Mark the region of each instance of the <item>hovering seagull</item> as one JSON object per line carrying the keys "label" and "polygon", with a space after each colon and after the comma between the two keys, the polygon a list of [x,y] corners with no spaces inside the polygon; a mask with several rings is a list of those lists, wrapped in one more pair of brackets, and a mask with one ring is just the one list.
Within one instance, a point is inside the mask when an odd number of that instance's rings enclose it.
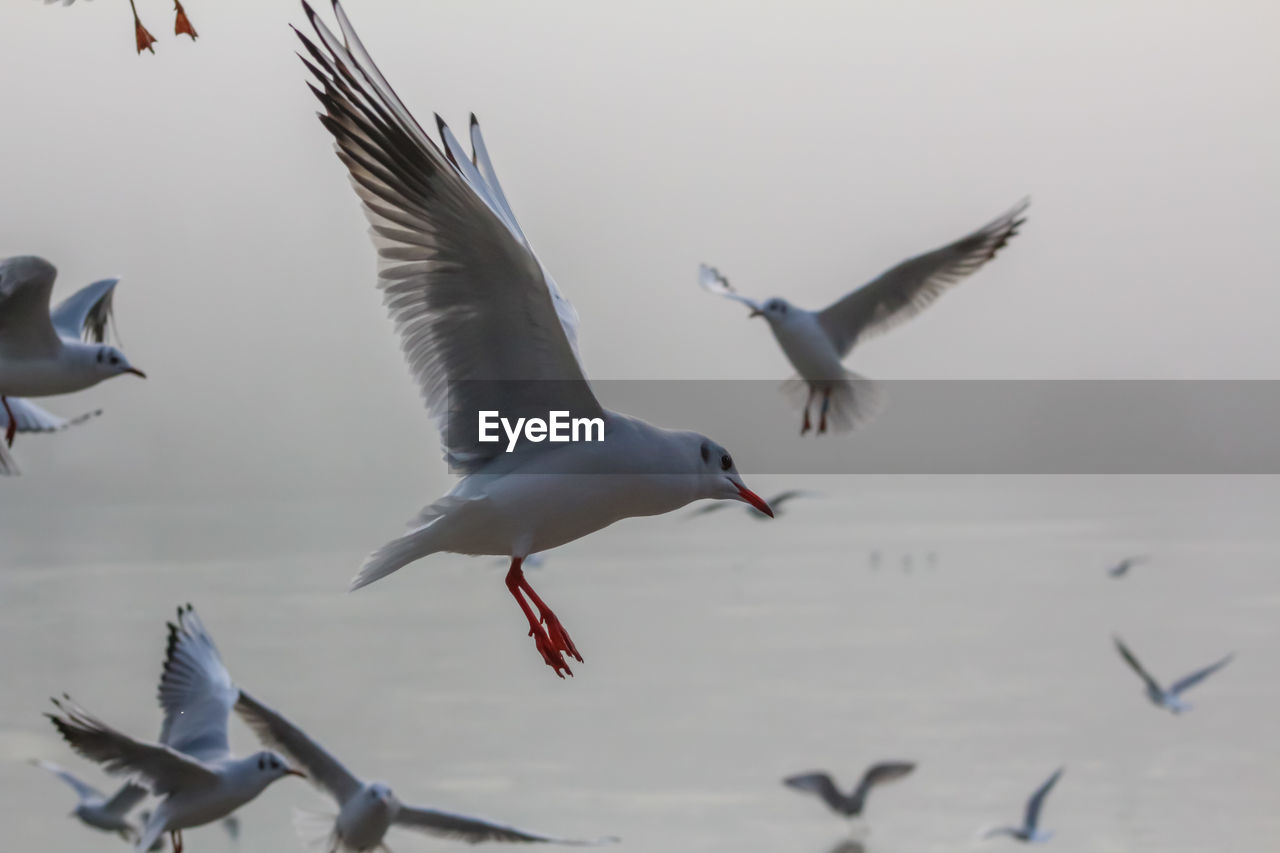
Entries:
{"label": "hovering seagull", "polygon": [[[144,49],[154,54],[154,44],[156,40],[152,35],[143,25],[139,17],[134,0],[129,0],[135,23],[135,40],[137,53],[141,54]],[[193,42],[198,36],[195,30],[187,16],[180,0],[174,0],[175,14],[175,35],[188,35]],[[65,7],[73,4],[76,0],[45,0],[46,5],[59,2]]]}
{"label": "hovering seagull", "polygon": [[[511,557],[506,585],[525,615],[541,658],[561,677],[572,673],[564,655],[583,661],[562,623],[525,580],[521,563],[528,554],[550,550],[629,517],[665,514],[701,498],[741,500],[770,515],[769,505],[745,486],[727,450],[697,433],[669,431],[603,408],[591,391],[576,352],[576,312],[541,265],[519,227],[497,179],[475,117],[471,116],[471,158],[439,117],[440,145],[430,139],[393,91],[361,43],[339,1],[332,3],[342,35],[341,41],[302,3],[320,46],[298,32],[310,60],[302,59],[319,85],[311,85],[325,111],[319,118],[332,135],[369,220],[381,261],[378,281],[426,406],[440,430],[448,462],[464,476],[449,493],[420,512],[410,532],[372,553],[352,583],[352,589],[367,585],[427,555],[440,552]],[[483,443],[474,428],[452,428],[450,421],[489,410],[508,418],[562,410],[601,420],[604,441],[553,444],[524,442],[512,452],[500,443]]]}
{"label": "hovering seagull", "polygon": [[[106,379],[126,373],[145,378],[145,373],[131,366],[119,348],[104,344],[112,314],[112,298],[118,279],[106,279],[88,285],[50,311],[49,302],[57,270],[46,261],[31,255],[0,260],[0,405],[6,416],[5,445],[11,446],[20,421],[10,402],[9,397],[38,397],[69,393],[88,388]],[[0,450],[0,468],[10,467],[3,462],[9,455]]]}
{"label": "hovering seagull", "polygon": [[[810,496],[814,493],[802,490],[788,490],[776,494],[765,500],[772,511],[772,515],[766,515],[753,506],[743,507],[748,515],[756,520],[780,516],[784,513],[784,505],[795,498]],[[716,502],[699,507],[688,514],[689,518],[701,516],[712,513],[724,508],[729,505],[721,502]]]}
{"label": "hovering seagull", "polygon": [[1117,635],[1114,639],[1116,648],[1125,661],[1144,682],[1148,699],[1156,706],[1177,714],[1190,710],[1192,706],[1181,699],[1181,694],[1228,664],[1233,658],[1235,654],[1229,654],[1220,660],[1177,681],[1166,690],[1145,670],[1133,654]]}
{"label": "hovering seagull", "polygon": [[128,813],[147,797],[147,789],[132,782],[126,782],[109,798],[62,767],[49,761],[32,759],[30,763],[55,775],[72,788],[76,793],[78,801],[72,815],[89,827],[117,834],[132,843],[139,835],[139,830],[128,818]]}
{"label": "hovering seagull", "polygon": [[473,843],[484,841],[541,842],[581,846],[614,839],[582,841],[553,838],[478,818],[404,805],[383,783],[363,781],[354,776],[341,762],[283,716],[241,691],[234,709],[265,745],[282,753],[295,764],[306,769],[312,782],[336,801],[339,811],[335,816],[326,816],[326,841],[323,848],[329,853],[369,851],[383,847],[383,838],[390,827],[395,826]]}
{"label": "hovering seagull", "polygon": [[790,776],[783,780],[783,784],[796,790],[816,794],[836,813],[850,818],[860,816],[864,809],[867,797],[873,787],[895,781],[911,773],[917,765],[907,762],[882,762],[870,766],[865,772],[857,786],[847,795],[840,792],[831,776],[825,772],[813,772]]}
{"label": "hovering seagull", "polygon": [[103,765],[108,772],[129,775],[150,785],[152,793],[162,798],[134,845],[135,853],[146,852],[163,833],[170,832],[174,853],[183,851],[182,830],[200,826],[222,819],[257,796],[273,782],[286,776],[306,776],[274,751],[262,751],[238,760],[230,755],[226,722],[239,695],[211,639],[190,604],[178,610],[177,624],[170,623],[167,653],[157,698],[165,712],[159,744],[135,740],[95,718],[68,698],[53,701],[60,714],[46,714],[69,744],[80,754]]}
{"label": "hovering seagull", "polygon": [[1051,777],[1036,790],[1028,801],[1022,826],[1014,827],[1001,827],[990,830],[983,835],[984,839],[999,836],[1008,836],[1023,842],[1046,842],[1054,835],[1052,831],[1038,829],[1040,813],[1045,799],[1066,768],[1059,768]]}
{"label": "hovering seagull", "polygon": [[1132,567],[1146,562],[1150,559],[1143,556],[1127,557],[1108,569],[1108,574],[1115,579],[1126,575]]}
{"label": "hovering seagull", "polygon": [[822,397],[817,433],[826,433],[829,417],[836,430],[848,430],[872,418],[882,403],[876,383],[843,369],[841,362],[861,340],[890,330],[924,310],[954,284],[981,268],[1016,234],[1030,200],[1023,200],[1009,211],[973,233],[943,247],[906,260],[821,311],[807,311],[776,297],[760,303],[739,294],[716,268],[701,264],[698,281],[706,291],[738,301],[751,309],[750,317],[764,316],[782,350],[807,387],[801,435],[811,430],[810,409],[816,396]]}

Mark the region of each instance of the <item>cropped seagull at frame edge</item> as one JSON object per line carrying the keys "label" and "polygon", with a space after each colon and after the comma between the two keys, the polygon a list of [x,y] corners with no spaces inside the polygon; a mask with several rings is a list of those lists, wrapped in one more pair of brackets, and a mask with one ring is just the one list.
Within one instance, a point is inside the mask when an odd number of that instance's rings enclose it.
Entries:
{"label": "cropped seagull at frame edge", "polygon": [[[627,518],[668,513],[698,499],[738,499],[770,514],[768,504],[745,486],[727,450],[697,433],[666,430],[603,408],[590,389],[576,351],[576,313],[532,251],[501,189],[475,117],[470,121],[471,157],[438,116],[439,144],[431,139],[396,95],[360,41],[339,1],[332,2],[341,40],[303,3],[319,44],[298,32],[307,55],[301,58],[316,81],[310,86],[324,108],[319,119],[331,134],[367,217],[380,260],[378,281],[412,373],[441,436],[449,466],[464,475],[452,490],[418,514],[410,531],[371,554],[351,585],[363,587],[421,558],[438,552],[511,557],[506,585],[524,613],[542,660],[561,677],[571,673],[565,655],[583,660],[566,629],[524,578],[521,561],[529,554],[550,550]],[[450,412],[472,415],[489,409],[511,417],[563,410],[603,420],[603,442],[522,445],[512,453],[468,430],[450,428]]]}
{"label": "cropped seagull at frame edge", "polygon": [[[384,783],[363,781],[351,773],[338,759],[282,715],[242,691],[234,709],[265,745],[282,753],[293,763],[305,769],[311,782],[335,801],[338,807],[337,815],[315,815],[316,840],[321,841],[327,853],[362,853],[385,847],[383,840],[389,828],[396,827],[472,843],[485,841],[538,842],[578,846],[602,843],[618,839],[574,840],[551,837],[474,817],[406,805]],[[313,821],[299,821],[300,832]]]}
{"label": "cropped seagull at frame edge", "polygon": [[[86,286],[50,310],[50,301],[57,270],[46,260],[33,256],[19,256],[0,260],[0,407],[5,417],[5,435],[0,447],[0,474],[18,474],[17,467],[7,449],[25,421],[31,428],[33,418],[50,417],[37,408],[32,413],[24,402],[15,410],[12,398],[45,397],[84,390],[105,380],[127,373],[146,378],[143,372],[133,367],[118,348],[105,343],[113,314],[113,297],[118,278],[103,279]],[[29,428],[22,431],[44,431]]]}
{"label": "cropped seagull at frame edge", "polygon": [[738,293],[723,274],[705,263],[699,267],[699,283],[706,291],[740,302],[750,309],[749,317],[764,317],[785,356],[798,373],[805,392],[801,436],[813,428],[809,413],[816,396],[821,398],[817,434],[826,433],[829,422],[835,431],[847,431],[871,420],[882,406],[882,394],[874,381],[846,370],[841,363],[861,340],[886,332],[920,313],[952,286],[982,267],[1001,250],[1024,222],[1029,199],[1024,199],[1004,214],[974,232],[950,244],[902,262],[820,311],[808,311],[777,297],[760,303]]}
{"label": "cropped seagull at frame edge", "polygon": [[158,743],[137,740],[109,726],[67,698],[52,700],[59,713],[46,714],[69,745],[83,756],[102,765],[107,772],[126,776],[147,785],[160,802],[148,818],[134,848],[136,853],[146,852],[163,833],[169,832],[175,853],[183,850],[182,831],[224,819],[276,781],[287,776],[306,776],[277,753],[266,749],[240,759],[231,755],[227,727],[230,713],[241,693],[232,681],[211,638],[190,604],[178,609],[177,623],[170,623],[167,650],[157,698],[165,714]]}

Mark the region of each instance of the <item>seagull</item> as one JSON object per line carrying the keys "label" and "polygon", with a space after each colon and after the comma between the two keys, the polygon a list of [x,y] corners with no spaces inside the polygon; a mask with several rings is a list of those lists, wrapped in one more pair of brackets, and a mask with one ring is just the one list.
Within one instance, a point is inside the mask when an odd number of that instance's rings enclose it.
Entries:
{"label": "seagull", "polygon": [[[781,516],[784,512],[783,507],[786,503],[798,497],[812,496],[811,492],[800,490],[786,490],[767,498],[766,502],[772,511],[772,516],[766,515],[753,506],[743,507],[748,515],[757,520],[772,517]],[[690,512],[687,517],[702,516],[722,509],[728,505],[721,502],[717,502],[702,506]]]}
{"label": "seagull", "polygon": [[388,829],[394,826],[472,843],[486,841],[543,842],[578,846],[616,840],[582,841],[554,838],[477,818],[403,804],[386,784],[364,781],[356,777],[336,758],[283,716],[241,691],[234,709],[265,745],[280,752],[296,765],[306,769],[310,781],[336,801],[339,810],[336,815],[325,816],[325,849],[328,853],[369,851],[383,848],[383,839]]}
{"label": "seagull", "polygon": [[[767,503],[745,486],[728,451],[701,434],[666,430],[603,408],[590,389],[576,351],[576,313],[530,248],[501,189],[474,114],[470,121],[471,157],[438,116],[439,144],[430,139],[389,85],[359,39],[339,1],[332,4],[343,39],[339,40],[304,1],[303,6],[319,44],[299,32],[325,128],[331,133],[368,218],[380,259],[379,282],[413,376],[441,435],[449,466],[463,476],[451,491],[419,513],[408,532],[370,555],[350,586],[360,588],[428,555],[439,552],[510,557],[506,586],[524,613],[541,659],[559,676],[572,675],[565,654],[583,660],[564,626],[523,577],[522,559],[593,533],[624,518],[665,514],[701,498],[740,500],[772,515]],[[501,443],[483,443],[475,427],[481,411],[499,411],[504,418],[564,411],[600,421],[603,441],[553,444],[524,442],[515,452]]]}
{"label": "seagull", "polygon": [[1149,674],[1145,670],[1133,654],[1117,635],[1114,639],[1116,648],[1125,661],[1144,682],[1146,695],[1153,704],[1176,714],[1190,710],[1192,706],[1181,699],[1181,694],[1228,664],[1233,658],[1235,654],[1229,654],[1220,660],[1177,681],[1166,690]]}
{"label": "seagull", "polygon": [[[135,23],[135,42],[138,55],[146,50],[154,54],[154,44],[156,40],[152,35],[143,25],[139,17],[134,0],[129,0]],[[175,14],[175,35],[188,35],[193,42],[199,37],[185,12],[180,0],[174,0]],[[45,0],[46,6],[59,1],[65,7],[73,4],[76,0]]]}
{"label": "seagull", "polygon": [[872,418],[882,403],[876,383],[843,369],[841,362],[861,340],[889,330],[919,313],[960,280],[980,269],[1016,234],[1030,200],[1024,199],[1009,211],[973,233],[950,244],[902,262],[819,312],[805,310],[776,297],[761,303],[740,295],[717,269],[702,263],[698,281],[706,291],[740,302],[752,310],[748,317],[764,316],[781,348],[807,388],[801,434],[811,431],[810,409],[816,396],[822,397],[817,433],[826,433],[829,419],[837,430],[848,430]]}
{"label": "seagull", "polygon": [[243,758],[233,758],[228,745],[227,721],[239,695],[211,639],[190,604],[178,609],[177,623],[169,623],[168,646],[158,697],[165,714],[159,744],[135,740],[94,717],[67,697],[52,700],[59,713],[47,715],[64,738],[80,755],[102,764],[109,773],[127,774],[148,785],[161,802],[149,818],[134,848],[136,853],[146,852],[163,833],[170,832],[174,853],[183,851],[182,830],[218,821],[256,797],[273,782],[286,776],[306,776],[274,751],[261,751]]}
{"label": "seagull", "polygon": [[1008,836],[1023,842],[1046,842],[1054,835],[1052,831],[1038,829],[1040,813],[1045,799],[1066,768],[1059,768],[1036,790],[1028,801],[1022,826],[1014,827],[1001,827],[990,830],[983,835],[984,839],[999,836]]}
{"label": "seagull", "polygon": [[56,763],[33,758],[30,763],[57,776],[76,792],[78,801],[72,815],[89,827],[117,834],[126,840],[133,841],[140,835],[139,830],[128,818],[129,812],[147,797],[147,789],[131,781],[125,783],[109,798]]}
{"label": "seagull", "polygon": [[89,388],[108,378],[128,373],[145,378],[145,373],[131,366],[119,348],[104,344],[112,314],[112,298],[118,279],[106,279],[90,284],[50,311],[49,302],[57,270],[46,261],[33,255],[0,260],[0,405],[6,417],[5,445],[11,446],[18,427],[18,417],[10,404],[9,397],[38,397],[69,393]]}
{"label": "seagull", "polygon": [[813,772],[795,775],[785,778],[782,784],[797,790],[816,794],[836,813],[850,818],[860,816],[864,809],[867,797],[873,787],[895,781],[911,773],[917,765],[907,762],[882,762],[870,766],[865,772],[857,786],[847,795],[840,792],[831,776],[825,772]]}
{"label": "seagull", "polygon": [[1142,556],[1127,557],[1108,569],[1108,574],[1115,579],[1126,575],[1133,566],[1147,562],[1149,558]]}

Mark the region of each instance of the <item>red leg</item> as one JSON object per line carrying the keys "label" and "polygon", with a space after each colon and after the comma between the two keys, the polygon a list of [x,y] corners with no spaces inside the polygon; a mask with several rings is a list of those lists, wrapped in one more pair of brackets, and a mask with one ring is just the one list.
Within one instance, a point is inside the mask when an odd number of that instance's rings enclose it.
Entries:
{"label": "red leg", "polygon": [[804,414],[802,428],[800,434],[803,436],[812,429],[809,412],[814,394],[814,390],[811,385],[808,390],[808,395],[804,407]]}
{"label": "red leg", "polygon": [[0,403],[2,403],[7,417],[7,425],[5,435],[5,440],[8,447],[12,447],[16,432],[16,419],[6,397],[0,397]]}
{"label": "red leg", "polygon": [[827,415],[829,411],[831,388],[824,389],[819,422],[818,433],[823,435],[827,430]]}
{"label": "red leg", "polygon": [[[554,669],[557,675],[563,678],[565,673],[573,674],[561,652],[567,652],[580,662],[581,658],[564,628],[551,610],[542,602],[524,577],[521,566],[524,558],[513,557],[510,569],[506,577],[506,585],[529,621],[529,635],[534,637],[536,645],[546,664]],[[525,598],[526,594],[540,612],[536,616]]]}
{"label": "red leg", "polygon": [[183,843],[182,836],[180,831],[174,831],[170,833],[173,850],[173,853],[182,853],[183,847]]}

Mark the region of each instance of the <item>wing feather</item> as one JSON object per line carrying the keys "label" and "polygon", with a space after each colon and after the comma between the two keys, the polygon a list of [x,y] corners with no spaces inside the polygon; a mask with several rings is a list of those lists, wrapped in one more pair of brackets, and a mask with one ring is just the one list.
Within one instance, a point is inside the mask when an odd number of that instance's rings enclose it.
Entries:
{"label": "wing feather", "polygon": [[341,805],[361,788],[361,782],[331,754],[282,715],[241,691],[235,707],[237,713],[265,745],[283,753],[291,762],[305,768],[308,780],[328,793]]}

